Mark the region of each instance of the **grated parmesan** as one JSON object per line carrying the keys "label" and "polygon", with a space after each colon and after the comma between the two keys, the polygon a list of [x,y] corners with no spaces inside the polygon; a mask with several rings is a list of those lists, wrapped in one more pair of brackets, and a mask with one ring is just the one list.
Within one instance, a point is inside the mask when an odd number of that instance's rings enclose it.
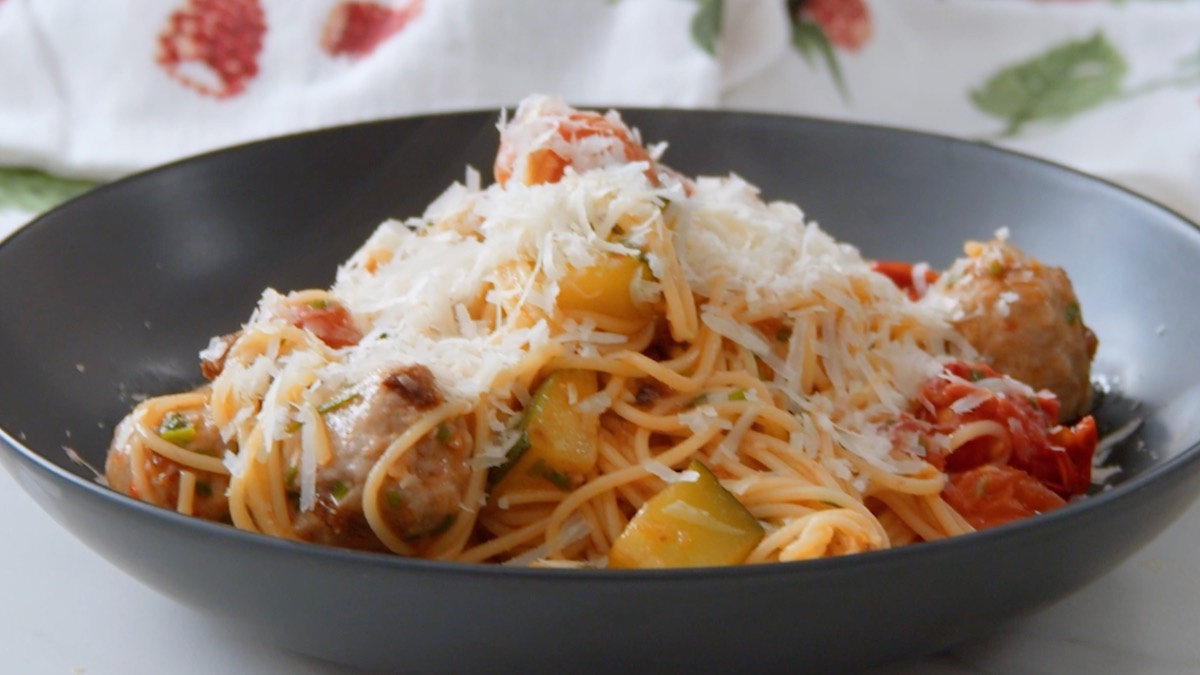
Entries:
{"label": "grated parmesan", "polygon": [[[890,280],[874,272],[855,248],[834,239],[793,204],[763,200],[757,188],[735,174],[655,181],[646,175],[653,163],[627,161],[622,140],[600,134],[565,141],[545,114],[570,110],[558,99],[535,96],[497,124],[513,143],[550,148],[569,162],[560,181],[528,186],[517,180],[485,186],[474,168],[435,199],[420,217],[385,221],[339,270],[329,294],[346,309],[364,337],[358,344],[333,352],[318,344],[284,344],[286,298],[267,288],[246,327],[275,337],[264,354],[244,362],[232,358],[223,370],[237,413],[219,429],[228,441],[259,417],[267,445],[282,439],[297,414],[295,392],[336,391],[362,382],[382,371],[418,363],[430,369],[447,401],[477,407],[488,435],[473,461],[479,467],[499,466],[517,439],[515,419],[529,399],[530,374],[559,356],[590,357],[614,352],[631,338],[555,312],[560,283],[571,269],[582,269],[609,255],[640,256],[655,279],[634,278],[630,290],[639,303],[664,302],[665,282],[678,269],[696,302],[699,321],[773,371],[774,381],[763,383],[769,396],[785,402],[803,431],[791,434],[789,445],[816,458],[822,438],[831,439],[875,467],[899,474],[915,470],[913,460],[897,459],[882,422],[901,411],[950,355],[970,350],[948,324],[956,308],[929,301],[911,302]],[[727,431],[718,452],[734,453],[754,424],[751,411],[731,423],[707,404],[678,415],[679,423],[697,433],[716,426]],[[302,506],[312,504],[317,456],[304,456],[300,462]],[[584,412],[602,413],[615,403],[605,391],[581,398],[572,390],[570,401]],[[801,364],[819,357],[827,383],[817,392],[800,380]],[[824,466],[844,482],[858,480],[850,461],[821,456]],[[754,321],[782,320],[789,329],[783,340]],[[235,476],[242,473],[241,459],[226,454],[225,464]],[[216,358],[228,345],[215,339],[204,352]],[[748,411],[757,407],[758,391],[745,389]],[[654,475],[680,477],[673,470],[647,466]],[[513,175],[524,172],[522,156],[514,158]],[[654,146],[649,155],[656,163],[666,146]],[[923,289],[926,266],[916,266],[918,281]],[[904,328],[915,325],[925,339]]]}
{"label": "grated parmesan", "polygon": [[699,474],[692,470],[676,471],[659,461],[654,459],[646,459],[640,465],[650,473],[668,484],[680,482],[696,482],[699,478]]}

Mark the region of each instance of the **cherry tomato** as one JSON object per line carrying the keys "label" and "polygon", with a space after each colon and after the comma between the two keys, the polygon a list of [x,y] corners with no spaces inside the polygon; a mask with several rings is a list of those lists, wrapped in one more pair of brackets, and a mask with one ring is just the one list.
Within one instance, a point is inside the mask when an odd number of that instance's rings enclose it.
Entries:
{"label": "cherry tomato", "polygon": [[355,327],[349,314],[343,306],[335,302],[321,301],[319,302],[301,304],[293,308],[293,323],[298,327],[309,331],[331,348],[339,348],[357,344],[362,338],[361,332]]}

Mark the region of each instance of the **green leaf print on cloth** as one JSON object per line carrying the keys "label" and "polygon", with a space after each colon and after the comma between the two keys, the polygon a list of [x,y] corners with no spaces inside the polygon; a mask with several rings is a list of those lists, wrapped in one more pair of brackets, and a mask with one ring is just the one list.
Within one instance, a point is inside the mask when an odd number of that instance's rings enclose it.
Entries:
{"label": "green leaf print on cloth", "polygon": [[815,63],[817,56],[825,64],[843,100],[847,100],[849,95],[837,58],[830,43],[822,29],[814,23],[796,19],[792,27],[792,45],[803,58],[811,65]]}
{"label": "green leaf print on cloth", "polygon": [[60,178],[33,169],[15,168],[0,168],[0,209],[13,209],[34,213],[39,213],[92,188],[95,184],[89,181]]}
{"label": "green leaf print on cloth", "polygon": [[1124,57],[1101,32],[1097,32],[1089,38],[1065,42],[1031,58],[998,71],[981,88],[970,91],[970,99],[979,110],[1003,121],[1006,127],[989,138],[999,139],[1017,136],[1032,122],[1061,122],[1102,105],[1136,98],[1162,89],[1200,86],[1200,51],[1176,60],[1174,68],[1165,75],[1130,86],[1125,80],[1129,68]]}
{"label": "green leaf print on cloth", "polygon": [[699,6],[692,19],[690,27],[692,39],[698,46],[710,55],[716,55],[716,48],[720,32],[720,24],[723,0],[695,0]]}
{"label": "green leaf print on cloth", "polygon": [[1071,41],[1052,48],[1028,60],[1000,70],[987,81],[982,88],[970,92],[971,101],[982,111],[1004,121],[1006,125],[1000,137],[1016,136],[1030,122],[1063,120],[1117,97],[1121,90],[1122,81],[1128,69],[1125,59],[1100,32],[1087,39]]}

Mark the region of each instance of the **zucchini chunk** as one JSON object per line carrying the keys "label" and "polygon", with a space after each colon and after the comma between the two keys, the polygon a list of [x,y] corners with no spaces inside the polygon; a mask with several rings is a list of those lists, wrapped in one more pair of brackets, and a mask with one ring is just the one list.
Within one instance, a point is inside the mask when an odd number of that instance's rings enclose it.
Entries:
{"label": "zucchini chunk", "polygon": [[558,306],[566,310],[589,311],[624,319],[644,319],[651,308],[634,300],[631,288],[635,278],[639,275],[648,279],[649,271],[645,264],[637,257],[613,254],[586,268],[569,270],[559,282]]}
{"label": "zucchini chunk", "polygon": [[495,499],[512,492],[550,487],[566,490],[574,489],[596,465],[598,452],[599,415],[578,410],[575,404],[598,392],[597,374],[593,371],[577,370],[563,370],[550,374],[537,389],[527,405],[523,422],[523,431],[516,445],[509,451],[506,463],[493,471],[491,496]]}
{"label": "zucchini chunk", "polygon": [[695,482],[674,482],[645,503],[626,527],[609,552],[608,567],[613,568],[666,568],[734,565],[743,563],[764,536],[763,527],[738,499],[722,486],[714,474],[699,461],[693,461],[688,468],[700,475]]}

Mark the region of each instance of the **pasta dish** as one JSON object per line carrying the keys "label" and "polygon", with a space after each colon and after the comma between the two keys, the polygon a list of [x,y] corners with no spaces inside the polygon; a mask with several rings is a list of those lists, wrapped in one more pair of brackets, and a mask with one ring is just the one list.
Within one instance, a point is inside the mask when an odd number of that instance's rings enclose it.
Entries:
{"label": "pasta dish", "polygon": [[533,96],[499,122],[500,141],[489,185],[472,169],[415,218],[386,221],[340,269],[330,289],[267,290],[239,331],[213,339],[199,357],[205,384],[194,391],[148,398],[117,427],[104,472],[110,487],[140,500],[274,537],[441,560],[560,567],[648,568],[747,564],[828,557],[960,535],[1058,508],[1089,490],[1096,439],[1088,368],[1096,346],[1065,273],[1021,253],[1001,230],[992,241],[966,243],[964,256],[939,273],[925,264],[865,260],[855,248],[834,239],[791,203],[769,202],[739,176],[685,177],[661,162],[666,146],[647,146],[617,115],[575,110],[554,97]]}

